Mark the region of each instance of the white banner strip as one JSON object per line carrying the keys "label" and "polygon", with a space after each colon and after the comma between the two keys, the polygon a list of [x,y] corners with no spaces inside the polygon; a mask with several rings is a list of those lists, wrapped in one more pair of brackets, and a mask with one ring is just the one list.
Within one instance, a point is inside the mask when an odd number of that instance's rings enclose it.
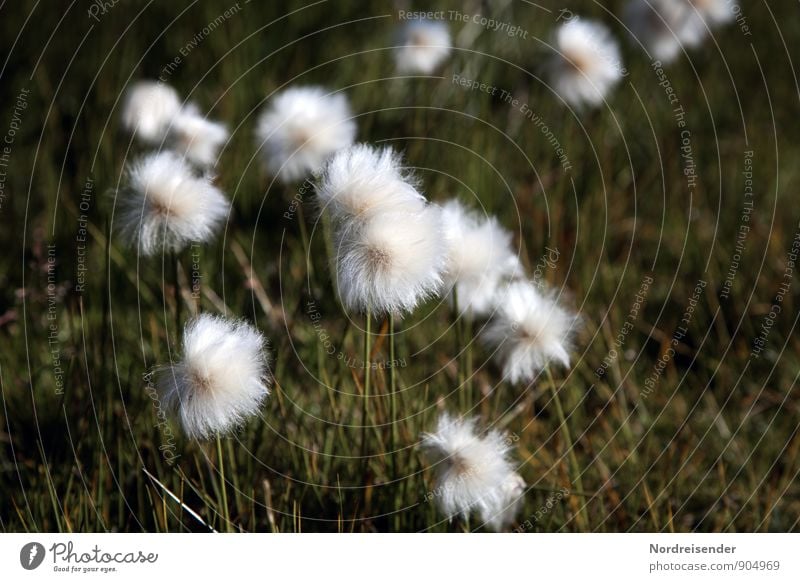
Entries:
{"label": "white banner strip", "polygon": [[520,576],[531,580],[610,580],[619,581],[717,580],[800,581],[800,536],[791,534],[310,534],[0,534],[0,580],[88,579],[121,581],[164,580],[198,574],[198,580],[316,580],[332,582],[431,580],[440,575],[442,580],[517,580]]}

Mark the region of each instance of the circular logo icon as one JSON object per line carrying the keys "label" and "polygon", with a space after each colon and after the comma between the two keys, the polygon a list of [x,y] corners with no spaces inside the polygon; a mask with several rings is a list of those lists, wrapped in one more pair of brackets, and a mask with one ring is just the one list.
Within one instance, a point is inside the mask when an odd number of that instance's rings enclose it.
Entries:
{"label": "circular logo icon", "polygon": [[41,565],[45,557],[45,549],[43,545],[37,542],[30,542],[23,546],[20,552],[20,562],[23,568],[27,570],[33,570]]}

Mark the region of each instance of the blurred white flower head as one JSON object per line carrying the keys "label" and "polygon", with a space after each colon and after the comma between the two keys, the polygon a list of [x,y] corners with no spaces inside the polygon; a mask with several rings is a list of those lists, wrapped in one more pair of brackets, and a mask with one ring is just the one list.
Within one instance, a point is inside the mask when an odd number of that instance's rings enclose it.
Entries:
{"label": "blurred white flower head", "polygon": [[688,0],[700,14],[704,18],[711,24],[717,25],[727,23],[734,19],[735,15],[733,7],[734,3],[729,0]]}
{"label": "blurred white flower head", "polygon": [[450,200],[442,208],[442,213],[445,236],[448,246],[448,262],[446,282],[453,290],[460,312],[482,316],[487,314],[492,310],[498,290],[511,279],[522,274],[522,266],[512,247],[512,234],[505,230],[494,217],[480,217],[477,213],[467,210],[458,200]]}
{"label": "blurred white flower head", "polygon": [[452,47],[449,29],[445,23],[423,19],[409,20],[401,29],[399,45],[395,52],[395,59],[397,68],[400,72],[430,74],[448,57]]}
{"label": "blurred white flower head", "polygon": [[172,121],[167,130],[167,140],[169,147],[196,165],[202,167],[210,167],[215,165],[221,148],[227,141],[229,134],[225,125],[211,120],[202,115],[194,106],[188,106],[179,112]]}
{"label": "blurred white flower head", "polygon": [[497,507],[488,515],[484,516],[484,520],[490,528],[496,531],[500,531],[506,529],[515,521],[518,514],[524,503],[524,496],[527,485],[522,477],[518,473],[514,472],[507,477],[502,486],[502,502],[497,504]]}
{"label": "blurred white flower head", "polygon": [[402,170],[402,161],[399,155],[390,148],[378,149],[365,144],[357,144],[334,155],[326,166],[316,189],[319,204],[322,211],[328,211],[335,221],[360,220],[367,220],[378,214],[395,211],[418,212],[425,208],[426,200],[417,190],[413,178]]}
{"label": "blurred white flower head", "polygon": [[293,182],[319,171],[330,156],[352,144],[355,138],[356,128],[346,96],[340,93],[332,94],[320,87],[298,87],[288,89],[276,95],[260,116],[256,131],[257,140],[267,170],[285,183]]}
{"label": "blurred white flower head", "polygon": [[248,417],[258,414],[261,405],[268,395],[271,381],[266,340],[262,334],[248,323],[202,313],[186,325],[183,336],[183,359],[159,371],[158,386],[164,404],[176,413],[187,436],[196,439],[206,439],[229,432],[244,423]]}
{"label": "blurred white flower head", "polygon": [[177,93],[173,88],[163,83],[148,81],[140,81],[132,85],[126,92],[122,113],[122,121],[125,128],[144,141],[150,143],[158,143],[163,139],[166,128],[182,107]]}
{"label": "blurred white flower head", "polygon": [[445,413],[439,419],[436,432],[422,434],[422,447],[435,471],[433,497],[442,512],[451,519],[458,515],[467,518],[472,512],[477,512],[482,522],[495,530],[503,530],[514,521],[521,505],[525,489],[525,482],[514,470],[509,458],[511,448],[508,439],[498,431],[491,431],[483,437],[476,435],[476,420],[454,418]]}
{"label": "blurred white flower head", "polygon": [[120,192],[118,222],[123,238],[136,246],[143,255],[152,255],[162,250],[179,251],[191,242],[207,242],[212,238],[229,213],[229,204],[223,193],[212,184],[209,177],[197,177],[190,166],[179,156],[172,152],[165,151],[146,156],[138,161],[129,169],[127,186]]}
{"label": "blurred white flower head", "polygon": [[441,214],[438,208],[429,206],[415,212],[395,211],[382,212],[365,221],[352,221],[341,226],[336,237],[336,256],[338,289],[343,303],[348,309],[377,314],[410,312],[422,302],[440,292],[443,282],[443,274],[446,264],[446,249],[441,222]]}
{"label": "blurred white flower head", "polygon": [[727,0],[678,0],[684,8],[684,20],[677,33],[682,43],[689,47],[697,47],[708,37],[711,29],[732,20],[735,16],[732,7],[732,3]]}
{"label": "blurred white flower head", "polygon": [[679,55],[682,45],[679,35],[684,25],[686,16],[686,0],[630,0],[625,8],[625,21],[638,41],[642,43],[652,57],[666,64],[672,62]]}
{"label": "blurred white flower head", "polygon": [[655,58],[666,64],[672,62],[679,54],[682,47],[691,48],[699,46],[708,35],[711,28],[731,20],[734,16],[731,4],[728,0],[631,0],[626,7],[625,13],[627,22],[637,38]]}
{"label": "blurred white flower head", "polygon": [[624,73],[619,46],[604,26],[598,23],[574,18],[559,26],[555,34],[554,48],[557,52],[550,63],[551,78],[554,90],[570,105],[577,107],[600,105],[613,87],[622,79]]}
{"label": "blurred white flower head", "polygon": [[525,281],[511,282],[502,294],[494,315],[481,334],[483,342],[495,351],[495,356],[503,369],[504,379],[514,383],[531,381],[550,361],[569,367],[573,335],[577,330],[578,316],[560,306],[551,296],[540,293],[532,283]]}

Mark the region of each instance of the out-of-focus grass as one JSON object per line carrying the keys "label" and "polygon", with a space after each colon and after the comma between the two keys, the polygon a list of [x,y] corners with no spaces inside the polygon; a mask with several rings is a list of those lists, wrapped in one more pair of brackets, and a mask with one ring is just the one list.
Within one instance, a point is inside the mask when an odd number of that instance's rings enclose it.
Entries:
{"label": "out-of-focus grass", "polygon": [[[222,2],[117,4],[93,21],[89,3],[66,12],[43,3],[2,7],[2,131],[6,131],[21,90],[29,91],[11,152],[4,186],[0,301],[0,446],[0,527],[7,531],[173,531],[206,529],[162,489],[168,489],[217,530],[220,524],[214,449],[175,437],[172,466],[163,457],[169,434],[146,390],[147,372],[179,351],[169,263],[138,258],[118,240],[110,226],[125,163],[142,150],[119,128],[120,95],[131,80],[157,77],[177,56],[181,60],[166,80],[234,131],[218,167],[220,180],[236,211],[218,242],[200,249],[204,309],[247,317],[271,337],[277,384],[262,416],[226,442],[231,516],[237,529],[290,531],[463,530],[466,524],[445,521],[425,499],[432,486],[415,443],[442,410],[471,414],[514,435],[519,469],[530,486],[520,518],[529,531],[577,531],[576,511],[585,503],[591,530],[795,530],[798,518],[797,284],[793,276],[760,358],[750,354],[787,272],[787,254],[799,224],[792,192],[797,183],[797,86],[785,48],[799,41],[795,3],[758,3],[744,7],[753,35],[744,37],[735,23],[717,32],[713,40],[665,70],[684,107],[699,179],[691,193],[682,175],[680,131],[648,57],[625,42],[627,77],[603,109],[578,115],[561,105],[540,77],[559,4],[486,3],[441,2],[436,8],[490,16],[528,30],[527,40],[482,30],[467,48],[463,24],[450,23],[458,47],[439,76],[397,79],[389,50],[398,7],[326,2],[288,8],[244,2],[209,35],[202,29],[230,7]],[[293,83],[317,83],[346,91],[358,116],[359,139],[403,148],[434,202],[455,196],[497,215],[514,233],[523,261],[532,273],[549,248],[559,250],[557,265],[542,274],[585,318],[571,371],[559,374],[585,492],[573,491],[558,422],[544,380],[525,389],[504,384],[486,352],[476,343],[472,389],[458,388],[452,317],[446,303],[433,302],[402,322],[400,449],[387,451],[388,411],[385,374],[377,372],[367,461],[360,458],[360,374],[344,360],[359,357],[361,318],[346,319],[337,303],[326,264],[324,238],[307,194],[303,212],[312,237],[312,273],[307,272],[297,220],[283,217],[298,190],[275,186],[254,159],[253,129],[256,112],[271,92]],[[540,115],[566,150],[572,169],[565,173],[540,129],[501,99],[454,85],[453,73],[506,89]],[[721,296],[743,218],[745,151],[753,153],[754,211],[729,298]],[[76,292],[81,194],[90,178],[85,288]],[[604,20],[621,37],[620,3],[578,2],[571,10]],[[653,281],[623,345],[614,346],[647,276]],[[706,283],[673,356],[668,351],[699,280]],[[64,392],[58,392],[52,354],[61,356]],[[184,291],[193,261],[189,250],[181,257]],[[378,336],[373,358],[385,361],[389,346]],[[311,300],[321,317],[316,327],[307,307]],[[195,35],[203,36],[197,47],[181,55]],[[612,348],[618,354],[599,375]]]}

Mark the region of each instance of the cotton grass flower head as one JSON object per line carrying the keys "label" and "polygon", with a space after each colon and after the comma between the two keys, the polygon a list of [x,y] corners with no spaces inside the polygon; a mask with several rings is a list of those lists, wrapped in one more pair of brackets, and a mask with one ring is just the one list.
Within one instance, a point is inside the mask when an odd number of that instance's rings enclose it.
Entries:
{"label": "cotton grass flower head", "polygon": [[735,17],[729,0],[678,0],[684,8],[684,19],[677,32],[681,42],[690,47],[698,47],[710,33],[710,29],[728,22]]}
{"label": "cotton grass flower head", "polygon": [[606,28],[601,24],[576,17],[559,26],[555,34],[555,48],[557,52],[550,64],[552,82],[555,91],[570,105],[577,107],[600,105],[610,91],[622,78],[624,72],[619,47]]}
{"label": "cotton grass flower head", "polygon": [[190,166],[177,154],[166,151],[148,155],[134,164],[129,170],[127,187],[120,193],[118,222],[124,239],[135,245],[143,255],[152,255],[161,250],[178,251],[192,242],[206,242],[212,238],[229,213],[229,203],[223,194],[211,182],[209,177],[197,177]]}
{"label": "cotton grass flower head", "polygon": [[477,512],[482,522],[496,530],[504,529],[514,521],[524,495],[525,483],[514,470],[509,458],[511,449],[509,440],[500,432],[493,430],[482,437],[476,434],[476,420],[454,418],[445,413],[439,419],[436,432],[422,434],[422,448],[435,469],[434,487],[432,494],[442,512],[450,518],[460,515],[465,519],[473,512]]}
{"label": "cotton grass flower head", "polygon": [[578,316],[561,307],[551,295],[540,293],[532,283],[525,281],[516,281],[509,284],[497,306],[497,310],[482,334],[482,341],[495,351],[495,355],[502,367],[504,378],[512,383],[532,381],[539,372],[552,361],[568,368],[570,361],[570,352],[573,336],[578,325]]}
{"label": "cotton grass flower head", "polygon": [[400,37],[399,46],[395,51],[395,59],[397,68],[400,72],[430,74],[448,57],[452,47],[450,34],[447,25],[443,22],[433,21],[425,19],[415,19],[409,21],[402,27]]}
{"label": "cotton grass flower head", "polygon": [[380,213],[403,211],[413,213],[421,212],[425,208],[426,199],[418,192],[414,178],[402,170],[402,157],[389,147],[380,149],[364,144],[357,144],[335,154],[327,164],[317,185],[316,190],[319,205],[322,211],[328,212],[334,220],[340,222],[354,220],[365,221]]}
{"label": "cotton grass flower head", "polygon": [[522,273],[522,267],[517,255],[513,251],[511,234],[500,225],[494,217],[480,217],[477,213],[469,211],[458,200],[450,200],[442,206],[442,216],[445,236],[448,246],[448,263],[446,279],[448,286],[452,287],[461,313],[477,315],[486,315],[491,311],[499,288]]}
{"label": "cotton grass flower head", "polygon": [[340,93],[332,94],[320,87],[299,87],[288,89],[276,95],[261,115],[256,130],[257,139],[267,170],[288,184],[320,170],[328,158],[336,152],[351,145],[355,139],[356,128],[346,96]]}
{"label": "cotton grass flower head", "polygon": [[343,303],[348,309],[375,314],[410,312],[422,302],[440,291],[443,283],[443,274],[446,264],[446,247],[441,222],[441,212],[437,207],[429,206],[415,212],[395,211],[382,212],[365,221],[353,221],[340,227],[336,240],[336,255],[338,290]]}
{"label": "cotton grass flower head", "polygon": [[140,81],[131,86],[126,93],[122,113],[122,120],[124,127],[133,133],[140,139],[149,143],[157,143],[161,141],[167,126],[182,108],[177,92],[171,87],[160,82]]}
{"label": "cotton grass flower head", "polygon": [[688,6],[685,0],[630,0],[625,8],[625,20],[636,38],[654,58],[665,64],[672,62],[679,54],[682,47],[681,35],[686,23]]}
{"label": "cotton grass flower head", "polygon": [[631,0],[626,7],[625,14],[627,22],[637,38],[655,58],[666,64],[672,62],[678,55],[682,47],[691,48],[699,46],[709,34],[709,29],[735,18],[729,0]]}
{"label": "cotton grass flower head", "polygon": [[734,19],[735,15],[732,5],[734,4],[728,0],[687,0],[703,18],[711,25],[719,25],[729,22]]}
{"label": "cotton grass flower head", "polygon": [[494,510],[491,515],[485,516],[485,521],[490,528],[496,531],[500,531],[505,529],[516,520],[516,518],[524,503],[524,496],[527,485],[522,477],[518,473],[514,472],[507,477],[502,486],[502,500]]}
{"label": "cotton grass flower head", "polygon": [[202,313],[186,325],[183,336],[183,356],[182,361],[159,371],[158,386],[163,403],[176,413],[187,436],[196,439],[206,439],[227,433],[244,423],[247,418],[257,414],[261,405],[268,395],[271,381],[266,340],[260,332],[247,323]]}
{"label": "cotton grass flower head", "polygon": [[202,167],[210,167],[216,164],[220,150],[228,139],[229,133],[225,125],[211,120],[202,115],[194,106],[189,106],[180,111],[174,118],[168,128],[166,139],[171,149],[184,156],[195,165]]}

